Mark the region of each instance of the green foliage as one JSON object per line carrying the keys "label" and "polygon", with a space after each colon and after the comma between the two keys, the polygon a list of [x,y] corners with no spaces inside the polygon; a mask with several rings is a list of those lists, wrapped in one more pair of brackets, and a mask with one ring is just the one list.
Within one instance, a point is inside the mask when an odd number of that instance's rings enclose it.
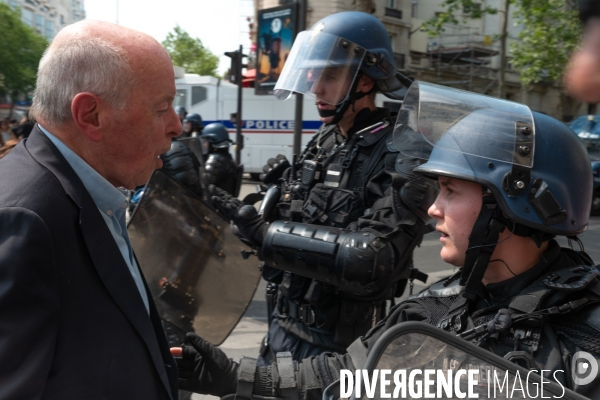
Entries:
{"label": "green foliage", "polygon": [[21,21],[20,14],[4,3],[0,3],[0,94],[9,94],[14,98],[20,94],[25,94],[33,89],[35,85],[37,68],[44,51],[48,44],[47,40]]}
{"label": "green foliage", "polygon": [[560,82],[572,52],[577,46],[582,35],[582,31],[574,1],[556,0],[521,0],[520,5],[515,14],[517,21],[523,26],[523,30],[519,33],[520,42],[516,42],[511,45],[512,58],[511,63],[514,69],[520,72],[520,80],[525,85],[543,81]]}
{"label": "green foliage", "polygon": [[[495,14],[499,11],[495,8],[487,6],[483,7],[481,1],[467,0],[446,0],[439,5],[445,10],[440,12],[433,18],[425,22],[421,28],[432,36],[437,36],[445,31],[444,25],[449,24],[457,25],[462,22],[463,24],[469,19],[477,19],[481,18],[486,14]],[[456,15],[460,15],[461,20],[460,22]]]}
{"label": "green foliage", "polygon": [[205,48],[199,38],[193,38],[177,24],[173,31],[168,34],[166,38],[162,43],[173,61],[174,65],[183,67],[187,73],[193,73],[201,75],[210,75],[218,78],[217,71],[219,60],[217,56],[212,53],[209,49]]}

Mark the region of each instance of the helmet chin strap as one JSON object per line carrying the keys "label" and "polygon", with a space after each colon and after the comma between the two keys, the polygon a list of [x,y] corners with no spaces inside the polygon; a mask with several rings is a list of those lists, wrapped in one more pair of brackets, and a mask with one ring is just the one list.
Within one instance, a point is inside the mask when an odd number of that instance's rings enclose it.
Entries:
{"label": "helmet chin strap", "polygon": [[318,112],[321,118],[326,118],[334,116],[333,120],[327,125],[337,124],[339,123],[350,106],[354,104],[355,101],[360,99],[364,97],[371,92],[356,92],[360,76],[357,76],[350,90],[350,95],[341,103],[333,110],[322,110],[318,109]]}
{"label": "helmet chin strap", "polygon": [[[493,196],[489,195],[483,195],[481,210],[470,235],[468,248],[466,252],[465,263],[461,270],[460,285],[465,286],[463,296],[469,300],[475,300],[477,293],[477,288],[482,280],[493,253],[499,241],[499,236],[506,226],[506,220],[503,216],[499,207]],[[486,188],[483,194],[487,193]]]}

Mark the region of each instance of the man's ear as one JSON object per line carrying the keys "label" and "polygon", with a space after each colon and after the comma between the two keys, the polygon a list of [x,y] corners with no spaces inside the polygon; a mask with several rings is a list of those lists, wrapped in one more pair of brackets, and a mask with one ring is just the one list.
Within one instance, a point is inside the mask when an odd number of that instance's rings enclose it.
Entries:
{"label": "man's ear", "polygon": [[361,74],[357,89],[357,92],[363,92],[367,93],[371,91],[374,87],[375,83],[372,79],[367,76],[363,74]]}
{"label": "man's ear", "polygon": [[103,104],[99,98],[94,94],[86,92],[76,94],[72,101],[71,106],[71,111],[74,122],[78,128],[87,138],[93,142],[99,142],[102,138],[102,133],[100,121],[100,112],[103,107]]}

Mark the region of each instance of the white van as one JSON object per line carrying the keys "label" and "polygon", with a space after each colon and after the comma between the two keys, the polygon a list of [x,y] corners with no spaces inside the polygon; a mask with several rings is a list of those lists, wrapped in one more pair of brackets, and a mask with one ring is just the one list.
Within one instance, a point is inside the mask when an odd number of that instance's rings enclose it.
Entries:
{"label": "white van", "polygon": [[[295,107],[296,99],[292,96],[288,101],[281,101],[270,95],[259,96],[254,94],[254,88],[243,88],[242,120],[243,119],[242,133],[244,137],[244,146],[241,153],[241,161],[244,165],[244,170],[257,178],[269,158],[282,154],[291,160],[293,155],[293,142]],[[184,73],[183,69],[175,67],[177,95],[173,105],[185,107],[188,113],[198,113],[206,124],[214,122],[223,123],[229,130],[231,139],[235,140],[236,129],[233,122],[237,109],[237,85],[212,77]],[[302,133],[302,149],[306,145],[315,132],[321,125],[313,98],[304,95]],[[395,110],[399,109],[401,102],[393,101],[378,93],[376,103],[378,107],[384,106]]]}

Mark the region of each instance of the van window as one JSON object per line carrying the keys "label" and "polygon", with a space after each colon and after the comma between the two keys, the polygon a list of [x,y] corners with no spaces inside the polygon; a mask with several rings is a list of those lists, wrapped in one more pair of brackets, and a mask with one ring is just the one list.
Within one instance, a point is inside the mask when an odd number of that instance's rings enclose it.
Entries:
{"label": "van window", "polygon": [[207,90],[205,87],[201,86],[193,86],[192,89],[192,106],[201,102],[207,99]]}
{"label": "van window", "polygon": [[173,101],[173,106],[174,108],[180,106],[187,108],[187,96],[188,90],[186,89],[177,89],[176,91],[176,95]]}

